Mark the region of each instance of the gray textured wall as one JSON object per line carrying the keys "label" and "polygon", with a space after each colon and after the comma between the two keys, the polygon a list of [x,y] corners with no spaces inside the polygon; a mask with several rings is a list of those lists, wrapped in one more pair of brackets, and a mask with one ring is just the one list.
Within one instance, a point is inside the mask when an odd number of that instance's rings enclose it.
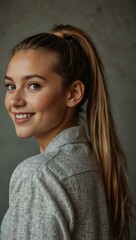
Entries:
{"label": "gray textured wall", "polygon": [[[136,7],[135,0],[121,0],[117,1],[113,0],[76,0],[78,1],[70,0],[67,1],[61,0],[0,0],[0,58],[0,221],[8,205],[8,186],[10,177],[14,168],[25,158],[38,153],[38,147],[33,139],[24,140],[18,139],[15,135],[14,128],[4,108],[4,97],[5,91],[3,86],[4,82],[4,76],[9,58],[10,50],[17,42],[25,37],[38,32],[48,31],[55,24],[61,23],[65,24],[67,23],[75,25],[87,30],[94,40],[103,60],[106,70],[108,78],[108,84],[111,97],[114,116],[116,122],[118,133],[127,155],[130,175],[129,179],[130,189],[135,200],[136,198],[136,190],[135,186],[136,180],[136,163],[135,159],[136,153],[136,149],[135,145],[136,141],[136,87],[136,69],[135,65],[136,55],[136,32],[135,28],[136,24]],[[136,239],[136,226],[134,222],[134,228],[131,237],[132,240]]]}

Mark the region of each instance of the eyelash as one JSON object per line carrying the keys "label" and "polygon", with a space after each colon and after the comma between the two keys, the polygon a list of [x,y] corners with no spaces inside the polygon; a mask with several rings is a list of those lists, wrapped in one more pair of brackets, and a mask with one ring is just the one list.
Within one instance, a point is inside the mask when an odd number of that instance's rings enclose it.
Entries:
{"label": "eyelash", "polygon": [[[36,87],[36,89],[38,89],[40,88],[40,85],[36,83],[32,83],[28,85],[30,86],[29,87],[33,85],[37,86]],[[35,90],[35,89],[31,89],[34,90]]]}
{"label": "eyelash", "polygon": [[14,89],[9,89],[9,86],[14,86],[15,88],[15,85],[7,83],[5,83],[5,87],[8,88],[6,89],[10,91]]}
{"label": "eyelash", "polygon": [[[6,83],[5,84],[5,88],[6,86],[7,90],[11,91],[15,89],[15,85],[14,84]],[[32,84],[29,84],[28,88],[30,88],[30,86],[35,85],[37,87],[35,89],[31,89],[29,90],[33,90],[37,89],[41,87],[39,84],[35,83],[30,83]],[[14,89],[9,89],[9,85],[10,86],[14,87]]]}

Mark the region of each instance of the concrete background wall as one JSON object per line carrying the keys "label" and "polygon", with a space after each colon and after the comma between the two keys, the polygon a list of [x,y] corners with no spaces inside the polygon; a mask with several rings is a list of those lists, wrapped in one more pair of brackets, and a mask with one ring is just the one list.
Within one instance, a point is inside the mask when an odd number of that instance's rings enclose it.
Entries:
{"label": "concrete background wall", "polygon": [[[2,0],[0,2],[0,220],[1,220],[8,206],[8,190],[9,180],[12,173],[17,164],[27,157],[31,156],[38,153],[38,147],[33,139],[24,140],[16,138],[13,125],[4,108],[4,97],[5,93],[4,84],[4,76],[9,58],[11,48],[20,40],[32,34],[49,31],[53,25],[61,23],[66,24],[72,24],[80,27],[86,30],[93,38],[103,60],[106,70],[108,79],[107,83],[111,97],[113,113],[117,128],[118,134],[120,138],[128,159],[129,173],[129,184],[134,200],[136,200],[136,163],[135,159],[136,155],[136,149],[135,145],[136,141],[136,77],[136,32],[135,28],[136,24],[136,4],[135,0],[121,0],[117,1],[113,0],[69,0],[67,1],[61,0]],[[131,235],[131,240],[136,239],[136,222]]]}

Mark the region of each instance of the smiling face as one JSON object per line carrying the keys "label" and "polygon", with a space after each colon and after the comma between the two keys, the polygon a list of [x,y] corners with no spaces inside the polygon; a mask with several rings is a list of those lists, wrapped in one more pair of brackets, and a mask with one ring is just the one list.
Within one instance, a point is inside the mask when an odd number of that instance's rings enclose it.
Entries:
{"label": "smiling face", "polygon": [[39,50],[33,50],[23,50],[16,53],[11,59],[9,63],[6,75],[6,83],[7,91],[5,99],[5,104],[6,108],[10,115],[15,125],[16,133],[19,137],[25,138],[34,136],[38,138],[41,136],[46,136],[46,134],[61,125],[66,121],[68,108],[67,107],[67,96],[66,92],[62,88],[62,80],[60,76],[52,70],[52,66],[57,61],[57,57],[55,53],[38,51]]}

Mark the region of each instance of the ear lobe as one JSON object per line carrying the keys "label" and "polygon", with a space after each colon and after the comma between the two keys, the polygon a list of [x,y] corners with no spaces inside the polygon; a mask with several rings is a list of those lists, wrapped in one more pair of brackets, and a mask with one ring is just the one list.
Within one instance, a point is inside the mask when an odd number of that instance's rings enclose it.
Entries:
{"label": "ear lobe", "polygon": [[71,86],[70,86],[67,97],[67,106],[70,107],[74,107],[80,103],[83,97],[85,88],[84,85],[81,80],[76,80],[76,82],[75,80]]}

